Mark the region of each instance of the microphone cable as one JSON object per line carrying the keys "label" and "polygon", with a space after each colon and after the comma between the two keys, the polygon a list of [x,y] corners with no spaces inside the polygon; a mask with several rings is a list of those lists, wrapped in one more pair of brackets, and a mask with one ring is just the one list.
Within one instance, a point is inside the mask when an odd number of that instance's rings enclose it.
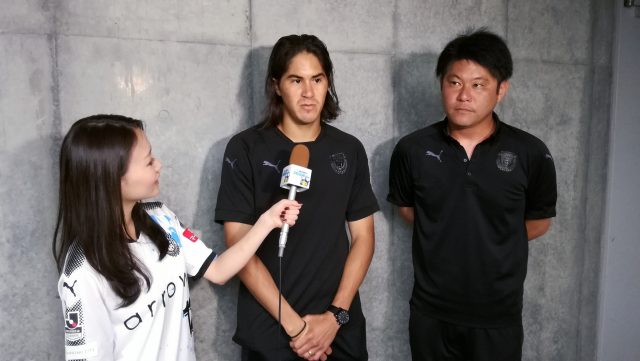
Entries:
{"label": "microphone cable", "polygon": [[[281,311],[282,303],[282,257],[278,257],[279,262],[278,263],[278,318],[278,322],[280,330],[280,334],[283,338],[284,337],[283,332],[283,328],[281,315],[282,309]],[[281,358],[282,361],[285,358]]]}

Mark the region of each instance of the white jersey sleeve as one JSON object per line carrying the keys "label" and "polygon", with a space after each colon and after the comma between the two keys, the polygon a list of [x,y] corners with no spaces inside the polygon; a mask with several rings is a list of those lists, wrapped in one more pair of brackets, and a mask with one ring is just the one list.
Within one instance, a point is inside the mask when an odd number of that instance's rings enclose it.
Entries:
{"label": "white jersey sleeve", "polygon": [[109,315],[109,311],[103,300],[104,280],[95,277],[94,272],[77,248],[72,247],[67,258],[65,269],[58,282],[58,292],[61,300],[64,319],[65,347],[65,360],[113,360],[114,338],[113,327]]}
{"label": "white jersey sleeve", "polygon": [[160,202],[151,202],[143,204],[143,207],[155,222],[160,225],[180,249],[180,252],[184,252],[184,257],[186,269],[189,276],[198,278],[202,276],[210,264],[217,255],[188,228],[181,223],[173,212]]}

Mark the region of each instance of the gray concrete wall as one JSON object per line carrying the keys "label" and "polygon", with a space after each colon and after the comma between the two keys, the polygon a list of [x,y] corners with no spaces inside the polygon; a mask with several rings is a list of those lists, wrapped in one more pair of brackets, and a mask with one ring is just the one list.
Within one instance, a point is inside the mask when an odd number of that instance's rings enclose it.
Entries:
{"label": "gray concrete wall", "polygon": [[[198,229],[213,248],[222,249],[221,228],[212,222],[224,148],[230,136],[255,122],[262,106],[262,81],[270,48],[280,36],[292,33],[314,33],[327,43],[336,67],[336,86],[344,111],[335,125],[361,138],[369,154],[373,185],[383,210],[376,215],[377,248],[373,263],[361,291],[367,323],[371,360],[409,360],[407,325],[409,296],[413,279],[410,254],[410,231],[385,201],[390,151],[400,136],[441,119],[442,113],[434,70],[437,55],[446,42],[469,26],[485,26],[507,38],[515,59],[515,73],[510,92],[499,110],[503,119],[544,139],[556,159],[559,191],[558,214],[550,234],[531,243],[529,270],[525,294],[525,360],[594,360],[596,318],[603,194],[608,143],[610,62],[612,7],[609,1],[527,0],[440,1],[434,0],[274,1],[64,0],[0,1],[0,7],[0,209],[1,213],[0,258],[1,359],[11,360],[60,360],[63,356],[62,316],[56,290],[56,273],[49,248],[56,210],[57,156],[60,139],[74,120],[93,113],[120,113],[144,119],[156,154],[164,163],[162,199],[186,222]],[[239,348],[229,340],[235,327],[236,281],[220,288],[201,282],[192,286],[198,360],[238,360]]]}
{"label": "gray concrete wall", "polygon": [[637,159],[640,154],[640,113],[638,109],[638,100],[640,93],[640,66],[637,62],[640,58],[640,9],[624,8],[620,1],[615,7],[616,23],[613,57],[613,86],[612,91],[611,142],[609,162],[608,195],[603,244],[602,270],[601,277],[598,349],[598,359],[602,361],[629,360],[640,360],[640,311],[640,268],[637,263],[640,256],[640,245],[637,238],[640,233],[640,193],[637,188],[640,183],[640,173],[637,169]]}

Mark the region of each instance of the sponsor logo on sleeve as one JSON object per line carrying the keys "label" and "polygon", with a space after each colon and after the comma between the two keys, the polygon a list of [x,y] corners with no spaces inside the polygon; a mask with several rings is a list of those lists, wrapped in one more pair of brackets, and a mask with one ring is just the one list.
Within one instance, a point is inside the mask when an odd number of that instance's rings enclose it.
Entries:
{"label": "sponsor logo on sleeve", "polygon": [[197,242],[199,240],[198,238],[190,229],[186,228],[185,229],[183,233],[183,236],[193,242]]}

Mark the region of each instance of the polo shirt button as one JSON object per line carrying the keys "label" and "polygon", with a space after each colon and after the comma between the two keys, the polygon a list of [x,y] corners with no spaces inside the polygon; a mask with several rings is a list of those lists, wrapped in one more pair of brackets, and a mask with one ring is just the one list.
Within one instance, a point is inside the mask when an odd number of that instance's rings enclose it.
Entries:
{"label": "polo shirt button", "polygon": [[467,176],[471,176],[472,173],[471,172],[467,172]]}
{"label": "polo shirt button", "polygon": [[463,158],[463,162],[465,162],[465,163],[469,161],[465,158],[464,160]]}

